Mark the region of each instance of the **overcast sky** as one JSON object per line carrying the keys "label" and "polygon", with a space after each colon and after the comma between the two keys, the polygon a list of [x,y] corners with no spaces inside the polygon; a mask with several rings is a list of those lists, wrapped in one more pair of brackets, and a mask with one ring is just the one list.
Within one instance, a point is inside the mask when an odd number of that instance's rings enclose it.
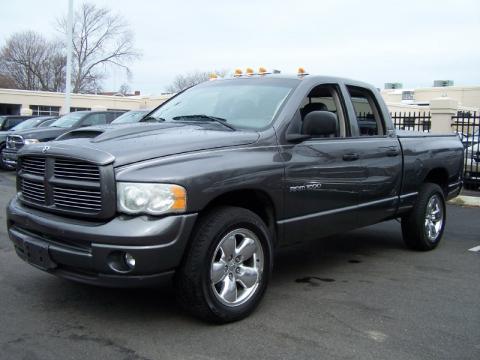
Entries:
{"label": "overcast sky", "polygon": [[[160,94],[176,75],[194,70],[229,69],[264,66],[281,70],[285,73],[294,73],[299,65],[305,67],[310,73],[348,77],[370,82],[381,88],[384,82],[402,82],[405,87],[431,86],[434,79],[453,79],[456,85],[480,84],[480,0],[430,1],[414,0],[392,1],[383,0],[279,1],[244,0],[240,1],[219,0],[192,1],[131,0],[94,0],[97,4],[111,8],[126,18],[135,34],[135,45],[143,54],[142,58],[132,65],[133,77],[129,84],[133,90],[140,90],[145,94]],[[2,0],[0,7],[1,14],[0,39],[1,44],[13,32],[32,29],[50,36],[59,35],[54,32],[54,18],[67,12],[67,0]],[[104,86],[106,90],[117,90],[126,79],[123,71],[113,71]],[[73,0],[76,5],[80,4],[81,0]]]}

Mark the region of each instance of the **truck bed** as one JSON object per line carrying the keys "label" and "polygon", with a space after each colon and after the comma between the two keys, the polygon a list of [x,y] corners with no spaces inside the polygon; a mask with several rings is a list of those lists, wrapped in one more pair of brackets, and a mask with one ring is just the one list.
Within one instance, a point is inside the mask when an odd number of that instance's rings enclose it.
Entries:
{"label": "truck bed", "polygon": [[[403,161],[403,176],[400,197],[400,204],[399,211],[401,212],[403,208],[408,208],[414,203],[423,180],[427,175],[444,180],[442,182],[446,184],[444,189],[447,199],[457,195],[461,188],[462,180],[463,156],[464,150],[461,142],[456,134],[429,133],[410,131],[404,131],[398,130],[397,134],[402,150],[404,156]],[[429,173],[431,169],[438,169],[444,169],[439,170],[432,174]]]}

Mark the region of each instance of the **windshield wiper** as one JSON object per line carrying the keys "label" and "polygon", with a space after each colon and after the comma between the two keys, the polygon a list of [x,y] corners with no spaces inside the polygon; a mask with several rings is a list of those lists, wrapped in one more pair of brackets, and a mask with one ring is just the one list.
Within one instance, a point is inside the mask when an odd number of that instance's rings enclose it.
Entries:
{"label": "windshield wiper", "polygon": [[226,119],[219,117],[212,116],[201,114],[197,114],[193,115],[184,115],[173,117],[172,120],[180,120],[184,119],[191,120],[197,119],[201,121],[207,121],[216,122],[234,131],[236,130],[236,128],[229,124],[228,124]]}
{"label": "windshield wiper", "polygon": [[166,120],[163,118],[157,118],[151,115],[150,116],[144,117],[139,121],[142,122],[149,122],[153,120],[157,122],[163,122]]}

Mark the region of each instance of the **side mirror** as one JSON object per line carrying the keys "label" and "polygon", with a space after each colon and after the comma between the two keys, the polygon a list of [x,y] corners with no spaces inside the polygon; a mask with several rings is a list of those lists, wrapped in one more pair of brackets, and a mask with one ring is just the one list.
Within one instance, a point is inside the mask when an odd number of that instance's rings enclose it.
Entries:
{"label": "side mirror", "polygon": [[338,124],[337,117],[334,113],[327,111],[312,111],[307,114],[304,119],[302,127],[302,134],[311,136],[316,137],[330,137],[331,135],[338,136]]}

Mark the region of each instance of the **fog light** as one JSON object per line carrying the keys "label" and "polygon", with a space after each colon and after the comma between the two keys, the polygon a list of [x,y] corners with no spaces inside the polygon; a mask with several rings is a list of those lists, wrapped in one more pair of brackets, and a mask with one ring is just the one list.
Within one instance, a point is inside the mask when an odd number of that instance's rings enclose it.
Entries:
{"label": "fog light", "polygon": [[125,253],[124,256],[124,260],[126,264],[129,268],[129,269],[133,269],[135,267],[136,261],[134,257],[130,254],[129,253]]}

